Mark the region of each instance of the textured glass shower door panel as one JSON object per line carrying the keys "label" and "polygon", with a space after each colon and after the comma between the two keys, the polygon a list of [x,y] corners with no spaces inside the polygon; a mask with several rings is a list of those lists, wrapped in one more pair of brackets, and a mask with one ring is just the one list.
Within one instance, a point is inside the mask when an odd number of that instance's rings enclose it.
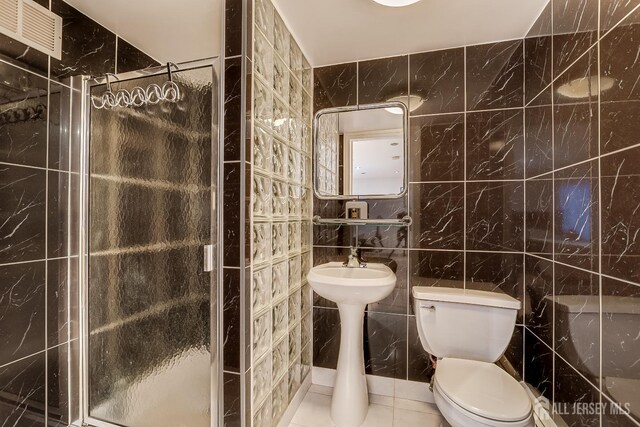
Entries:
{"label": "textured glass shower door panel", "polygon": [[[88,303],[87,378],[88,414],[90,418],[126,427],[207,427],[211,425],[211,369],[210,304],[211,274],[204,271],[203,247],[212,241],[212,154],[213,72],[211,67],[175,72],[174,77],[183,92],[183,100],[177,104],[165,103],[139,108],[91,109],[89,142],[89,228]],[[120,82],[113,89],[164,84],[166,74]],[[92,95],[101,95],[105,86],[92,87]]]}

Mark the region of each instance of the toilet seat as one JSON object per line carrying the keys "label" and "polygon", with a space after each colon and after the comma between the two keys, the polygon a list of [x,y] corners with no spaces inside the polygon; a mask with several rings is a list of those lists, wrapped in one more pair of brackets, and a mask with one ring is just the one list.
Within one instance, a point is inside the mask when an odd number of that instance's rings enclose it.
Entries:
{"label": "toilet seat", "polygon": [[448,406],[453,406],[458,414],[474,421],[477,425],[498,426],[527,426],[532,425],[532,406],[528,396],[522,386],[512,377],[496,365],[492,363],[460,359],[446,358],[438,361],[434,383],[435,389]]}

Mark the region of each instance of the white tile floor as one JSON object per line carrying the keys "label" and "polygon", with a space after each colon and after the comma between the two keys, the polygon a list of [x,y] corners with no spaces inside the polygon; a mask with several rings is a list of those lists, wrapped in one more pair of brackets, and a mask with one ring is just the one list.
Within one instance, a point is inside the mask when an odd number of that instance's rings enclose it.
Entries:
{"label": "white tile floor", "polygon": [[[448,423],[443,418],[434,404],[382,396],[370,395],[370,405],[368,415],[361,427],[449,427]],[[330,409],[332,388],[312,385],[309,391],[295,414],[289,427],[327,427],[334,426],[330,416]]]}

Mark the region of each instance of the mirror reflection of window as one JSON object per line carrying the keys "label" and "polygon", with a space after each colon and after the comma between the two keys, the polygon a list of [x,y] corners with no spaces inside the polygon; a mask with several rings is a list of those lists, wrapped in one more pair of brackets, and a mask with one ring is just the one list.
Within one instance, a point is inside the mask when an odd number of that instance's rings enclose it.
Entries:
{"label": "mirror reflection of window", "polygon": [[392,129],[385,131],[369,132],[357,134],[345,134],[345,149],[349,158],[350,170],[345,170],[346,193],[356,195],[385,194],[397,194],[403,191],[403,177],[402,172],[404,164],[402,138],[402,130]]}

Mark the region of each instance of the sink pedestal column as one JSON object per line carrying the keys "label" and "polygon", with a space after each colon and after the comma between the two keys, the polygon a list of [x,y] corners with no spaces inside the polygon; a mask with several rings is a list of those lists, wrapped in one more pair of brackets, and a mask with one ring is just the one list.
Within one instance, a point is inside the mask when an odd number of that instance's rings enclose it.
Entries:
{"label": "sink pedestal column", "polygon": [[365,305],[351,304],[338,304],[341,322],[341,335],[336,377],[331,407],[331,416],[335,424],[339,427],[359,427],[364,421],[368,411],[368,395],[364,363],[363,340],[363,333]]}

